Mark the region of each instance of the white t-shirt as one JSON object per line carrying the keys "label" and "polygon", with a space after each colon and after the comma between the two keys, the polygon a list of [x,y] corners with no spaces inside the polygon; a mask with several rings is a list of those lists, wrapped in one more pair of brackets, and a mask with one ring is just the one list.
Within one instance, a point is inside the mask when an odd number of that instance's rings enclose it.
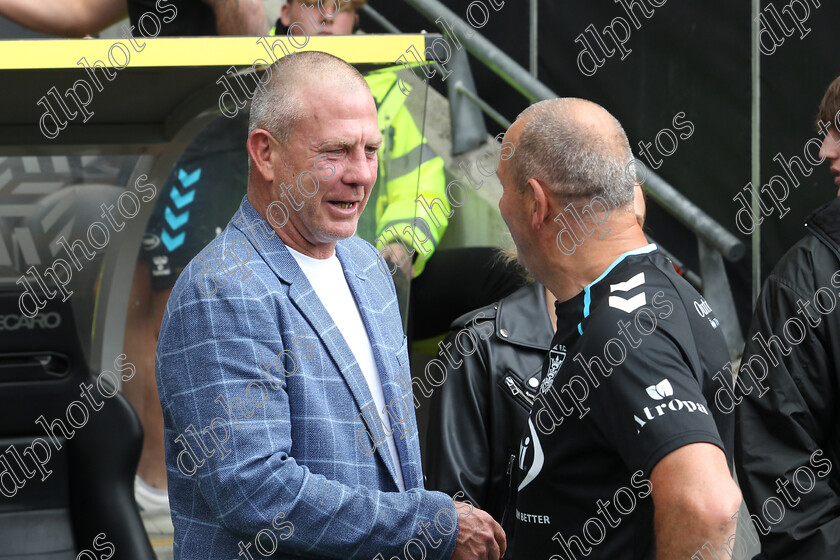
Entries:
{"label": "white t-shirt", "polygon": [[[287,247],[309,281],[317,295],[337,326],[356,359],[364,376],[383,424],[387,433],[391,431],[390,419],[385,412],[386,406],[380,375],[375,360],[371,344],[355,300],[346,281],[342,266],[335,253],[327,259],[317,259],[307,256]],[[399,491],[406,491],[400,461],[392,433],[386,440],[396,471]]]}

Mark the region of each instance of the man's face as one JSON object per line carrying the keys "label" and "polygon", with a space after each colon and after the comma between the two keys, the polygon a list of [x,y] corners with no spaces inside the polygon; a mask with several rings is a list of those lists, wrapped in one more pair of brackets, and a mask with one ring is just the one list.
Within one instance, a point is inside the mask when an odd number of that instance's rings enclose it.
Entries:
{"label": "man's face", "polygon": [[[533,270],[528,265],[528,254],[532,244],[529,238],[529,197],[527,191],[520,191],[521,185],[516,185],[513,179],[511,167],[512,158],[500,161],[497,173],[503,188],[503,193],[499,203],[500,213],[510,232],[517,250],[517,261],[533,274]],[[516,149],[522,126],[522,122],[515,122],[505,135],[503,142],[511,142]]]}
{"label": "man's face", "polygon": [[[303,116],[286,144],[274,143],[284,167],[275,177],[272,195],[274,200],[288,201],[282,190],[281,183],[291,186],[295,198],[304,202],[299,211],[291,210],[286,228],[291,228],[311,245],[326,247],[355,234],[358,220],[366,204],[377,176],[377,151],[382,141],[377,121],[376,106],[370,93],[363,85],[354,85],[350,88],[306,86],[298,93]],[[304,197],[296,185],[300,172],[308,171],[319,178],[318,191],[310,198]],[[310,192],[313,187],[310,178],[302,178],[302,187]]]}
{"label": "man's face", "polygon": [[838,197],[840,197],[840,132],[833,126],[828,128],[828,132],[823,140],[821,148],[821,156],[825,157],[830,163],[830,171],[835,175],[834,182],[838,187]]}
{"label": "man's face", "polygon": [[[324,0],[314,5],[306,5],[297,0],[291,0],[281,7],[281,23],[288,28],[294,23],[298,23],[306,28],[306,34],[310,36],[319,35],[345,35],[352,34],[354,25],[359,19],[354,9],[344,9],[340,12],[338,7],[342,5],[342,0]],[[293,35],[301,35],[304,34],[298,25],[290,30]]]}

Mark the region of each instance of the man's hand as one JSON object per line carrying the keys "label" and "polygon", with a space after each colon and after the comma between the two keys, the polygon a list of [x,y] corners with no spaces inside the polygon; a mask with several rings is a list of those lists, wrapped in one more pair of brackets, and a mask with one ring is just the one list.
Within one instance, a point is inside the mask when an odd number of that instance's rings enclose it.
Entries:
{"label": "man's hand", "polygon": [[81,37],[96,33],[127,16],[126,0],[0,0],[0,15],[28,28],[44,33],[69,37]]}
{"label": "man's hand", "polygon": [[[487,513],[476,508],[471,508],[470,514],[459,520],[458,535],[455,549],[452,556],[452,560],[497,560],[503,556],[506,550],[506,536],[500,525]],[[455,501],[456,507],[462,503]]]}
{"label": "man's hand", "polygon": [[413,275],[413,270],[412,259],[407,253],[401,243],[394,242],[387,245],[386,249],[383,253],[383,257],[390,262],[398,267],[399,271],[404,275],[404,277],[410,280]]}
{"label": "man's hand", "polygon": [[268,34],[269,28],[262,2],[258,0],[202,0],[213,9],[216,20],[217,31],[219,35],[238,36],[260,36]]}

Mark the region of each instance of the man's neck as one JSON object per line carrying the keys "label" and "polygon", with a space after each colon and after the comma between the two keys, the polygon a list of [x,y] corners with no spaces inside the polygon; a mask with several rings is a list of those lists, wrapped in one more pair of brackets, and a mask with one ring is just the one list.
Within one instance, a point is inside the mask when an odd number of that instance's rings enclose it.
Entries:
{"label": "man's neck", "polygon": [[554,258],[548,261],[548,265],[541,275],[546,277],[541,281],[561,302],[571,299],[600,277],[608,267],[624,253],[647,246],[648,242],[642,231],[634,221],[622,229],[616,227],[602,240],[598,238],[597,232],[583,242],[572,255],[564,255],[558,250]]}
{"label": "man's neck", "polygon": [[324,258],[320,258],[304,253],[300,251],[296,248],[287,244],[286,245],[287,249],[296,257],[300,257],[308,261],[318,261],[324,264],[329,259],[335,257],[335,252],[328,256]]}
{"label": "man's neck", "polygon": [[336,243],[314,245],[308,242],[296,231],[287,232],[285,228],[274,228],[277,234],[286,246],[293,249],[304,256],[320,260],[328,259],[335,254]]}
{"label": "man's neck", "polygon": [[555,306],[557,300],[548,288],[543,287],[545,294],[546,306],[552,329],[555,333],[557,329],[556,325],[557,323],[556,307]]}
{"label": "man's neck", "polygon": [[248,200],[256,211],[269,225],[275,232],[284,244],[289,247],[306,256],[317,259],[325,259],[329,258],[335,254],[336,242],[315,245],[307,241],[297,228],[293,224],[291,215],[288,216],[285,224],[281,227],[277,227],[273,220],[267,218],[267,210],[271,202],[265,199],[258,194],[258,189],[249,189],[247,196]]}

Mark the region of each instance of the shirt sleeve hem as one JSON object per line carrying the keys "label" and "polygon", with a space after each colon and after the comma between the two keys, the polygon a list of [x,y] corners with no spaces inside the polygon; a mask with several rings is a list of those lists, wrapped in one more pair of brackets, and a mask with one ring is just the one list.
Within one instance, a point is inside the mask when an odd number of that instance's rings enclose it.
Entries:
{"label": "shirt sleeve hem", "polygon": [[[668,454],[684,446],[695,443],[709,443],[715,445],[719,448],[726,454],[726,451],[719,435],[708,431],[695,431],[681,433],[670,438],[661,443],[649,453],[642,464],[642,468],[646,477],[649,477],[653,469],[658,463],[662,459]],[[729,463],[729,458],[727,455],[727,463]]]}

